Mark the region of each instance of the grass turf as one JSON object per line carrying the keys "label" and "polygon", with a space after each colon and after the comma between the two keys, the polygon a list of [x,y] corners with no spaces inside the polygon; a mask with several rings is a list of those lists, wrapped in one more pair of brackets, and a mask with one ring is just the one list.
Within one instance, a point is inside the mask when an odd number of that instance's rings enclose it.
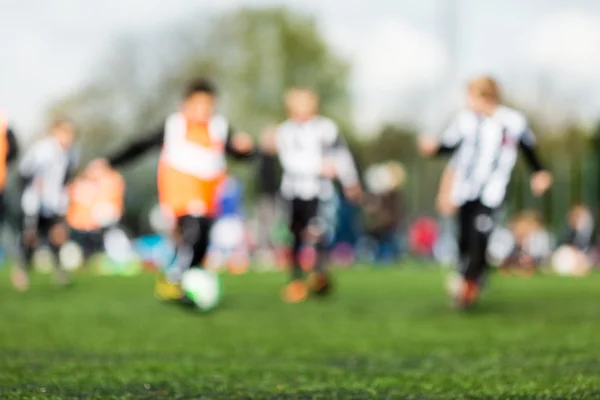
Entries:
{"label": "grass turf", "polygon": [[338,290],[333,298],[296,305],[281,304],[278,297],[282,274],[224,276],[225,299],[218,310],[206,316],[155,301],[152,296],[152,277],[117,278],[78,276],[76,286],[63,291],[51,285],[48,278],[37,277],[30,293],[20,294],[11,291],[6,271],[0,273],[0,399],[336,399],[399,398],[430,399],[455,398],[600,398],[600,275],[578,280],[544,276],[528,279],[495,277],[480,307],[464,315],[450,310],[442,288],[443,274],[436,270],[396,269],[359,269],[337,273]]}

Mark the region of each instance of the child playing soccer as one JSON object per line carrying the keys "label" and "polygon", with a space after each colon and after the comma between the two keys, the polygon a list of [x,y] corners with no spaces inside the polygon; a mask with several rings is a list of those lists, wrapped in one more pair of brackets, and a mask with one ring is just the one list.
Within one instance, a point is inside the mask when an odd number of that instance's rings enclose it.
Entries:
{"label": "child playing soccer", "polygon": [[160,157],[158,167],[158,195],[163,215],[174,223],[173,235],[177,243],[176,256],[163,275],[159,275],[156,284],[156,296],[164,300],[177,300],[184,299],[180,284],[183,273],[190,268],[201,267],[209,242],[209,233],[217,211],[218,191],[227,176],[226,154],[242,158],[253,155],[253,142],[249,135],[244,133],[235,134],[227,120],[222,116],[215,114],[217,95],[216,87],[209,81],[202,79],[191,84],[185,93],[180,110],[172,114],[159,127],[111,157],[106,161],[99,160],[95,163],[119,167],[154,149],[160,149]]}
{"label": "child playing soccer", "polygon": [[440,143],[431,138],[423,138],[420,142],[421,153],[427,156],[443,154],[453,154],[452,162],[446,173],[444,187],[450,178],[450,193],[442,194],[441,203],[443,210],[451,212],[453,208],[457,209],[459,226],[460,274],[462,279],[453,292],[457,305],[461,308],[472,306],[478,297],[481,283],[488,268],[486,253],[489,236],[495,226],[495,213],[502,205],[505,199],[508,184],[520,149],[533,172],[531,186],[533,193],[539,196],[546,192],[552,184],[552,176],[544,170],[535,153],[535,138],[528,126],[526,118],[521,112],[502,105],[499,87],[495,80],[489,77],[479,77],[469,83],[467,91],[467,109],[459,113],[452,124],[444,133]]}

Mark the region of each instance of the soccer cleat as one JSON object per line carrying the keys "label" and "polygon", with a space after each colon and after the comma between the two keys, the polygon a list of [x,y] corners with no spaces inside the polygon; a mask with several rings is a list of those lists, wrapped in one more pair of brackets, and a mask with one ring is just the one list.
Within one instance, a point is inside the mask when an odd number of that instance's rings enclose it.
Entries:
{"label": "soccer cleat", "polygon": [[480,285],[476,282],[466,279],[460,275],[456,274],[449,277],[447,283],[447,288],[455,306],[458,309],[466,309],[472,307],[477,300],[480,292]]}
{"label": "soccer cleat", "polygon": [[311,274],[310,273],[308,281],[311,292],[316,295],[323,296],[328,295],[331,291],[332,286],[330,277],[324,272],[315,272]]}
{"label": "soccer cleat", "polygon": [[469,280],[465,280],[465,283],[463,288],[463,292],[461,298],[461,302],[462,308],[468,308],[474,305],[474,304],[478,298],[479,294],[479,284],[473,281]]}
{"label": "soccer cleat", "polygon": [[29,279],[27,273],[22,267],[17,267],[13,269],[11,278],[13,286],[16,290],[20,292],[26,292],[29,288]]}
{"label": "soccer cleat", "polygon": [[282,295],[283,300],[288,303],[300,303],[306,300],[308,296],[308,287],[304,281],[300,280],[294,280],[286,285],[283,290]]}
{"label": "soccer cleat", "polygon": [[180,284],[169,282],[162,274],[158,274],[156,279],[155,286],[155,295],[159,300],[164,301],[176,301],[180,300],[184,297],[184,293],[182,289]]}

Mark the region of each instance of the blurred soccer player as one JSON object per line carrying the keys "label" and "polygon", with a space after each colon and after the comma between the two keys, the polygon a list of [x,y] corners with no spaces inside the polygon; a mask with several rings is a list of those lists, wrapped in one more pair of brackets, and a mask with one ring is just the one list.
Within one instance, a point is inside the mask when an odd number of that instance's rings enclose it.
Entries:
{"label": "blurred soccer player", "polygon": [[23,291],[28,289],[28,280],[26,269],[30,266],[34,252],[41,242],[45,242],[49,245],[54,257],[56,268],[56,280],[58,284],[64,285],[69,283],[69,279],[66,273],[61,267],[58,257],[59,248],[67,241],[68,234],[64,218],[68,204],[67,185],[72,176],[77,164],[77,159],[73,146],[76,136],[75,126],[69,121],[60,119],[52,123],[49,135],[43,138],[33,145],[25,154],[19,166],[19,172],[22,188],[23,227],[20,243],[21,259],[19,264],[13,271],[13,284],[17,290]]}
{"label": "blurred soccer player", "polygon": [[[293,235],[293,246],[292,251],[293,263],[290,283],[284,288],[283,299],[288,302],[300,302],[306,299],[310,288],[317,293],[325,293],[330,284],[330,280],[326,270],[326,238],[324,237],[327,227],[319,214],[319,203],[333,199],[335,192],[333,180],[337,178],[342,183],[348,197],[356,199],[360,192],[358,175],[352,158],[336,124],[331,120],[319,115],[319,98],[315,92],[306,88],[295,88],[286,93],[285,100],[289,118],[277,128],[277,144],[280,161],[283,168],[283,176],[281,190],[283,198],[289,201],[291,214],[290,229]],[[314,273],[310,276],[309,285],[305,283],[300,257],[302,245],[316,246],[317,252],[317,260]]]}
{"label": "blurred soccer player", "polygon": [[[110,166],[117,167],[131,161],[153,149],[161,149],[158,171],[158,192],[161,209],[166,218],[175,222],[174,236],[177,242],[176,256],[164,275],[158,275],[156,289],[156,296],[164,300],[179,300],[183,298],[180,282],[183,273],[188,269],[194,267],[202,268],[202,264],[209,242],[209,234],[217,209],[219,189],[227,176],[226,155],[242,158],[252,156],[254,148],[253,141],[247,133],[235,133],[225,117],[215,114],[217,95],[216,87],[209,80],[198,80],[190,85],[184,96],[180,110],[171,115],[156,129],[133,142],[120,152],[107,160]],[[104,164],[101,160],[94,162]]]}
{"label": "blurred soccer player", "polygon": [[67,223],[71,229],[71,235],[74,241],[78,243],[83,250],[83,258],[86,262],[95,254],[104,251],[104,233],[108,230],[116,227],[122,217],[125,188],[123,177],[117,171],[108,169],[97,165],[91,165],[73,180],[69,188],[69,206],[66,218]]}
{"label": "blurred soccer player", "polygon": [[[257,211],[258,228],[257,231],[257,250],[258,258],[261,264],[266,264],[271,263],[273,248],[271,237],[272,230],[276,222],[278,209],[280,205],[278,195],[280,182],[275,133],[276,127],[268,127],[261,136],[260,141],[260,148],[257,154],[256,177]],[[267,265],[261,265],[261,267],[267,267]]]}
{"label": "blurred soccer player", "polygon": [[520,149],[533,172],[531,183],[532,192],[536,195],[541,195],[548,190],[552,183],[552,176],[543,169],[534,150],[535,138],[528,126],[525,116],[520,112],[500,104],[500,90],[495,80],[489,77],[479,77],[469,83],[467,93],[467,109],[459,113],[452,124],[444,133],[440,144],[436,139],[425,137],[420,140],[420,151],[424,155],[454,154],[451,168],[452,189],[450,195],[450,203],[443,204],[443,209],[450,210],[452,205],[458,209],[460,262],[461,281],[455,293],[458,307],[467,307],[473,304],[478,296],[481,282],[488,268],[486,253],[489,236],[495,225],[495,212],[504,202],[509,181]]}
{"label": "blurred soccer player", "polygon": [[9,165],[18,157],[19,150],[14,131],[10,125],[7,117],[0,111],[0,224],[4,221],[5,216],[4,193],[8,176]]}

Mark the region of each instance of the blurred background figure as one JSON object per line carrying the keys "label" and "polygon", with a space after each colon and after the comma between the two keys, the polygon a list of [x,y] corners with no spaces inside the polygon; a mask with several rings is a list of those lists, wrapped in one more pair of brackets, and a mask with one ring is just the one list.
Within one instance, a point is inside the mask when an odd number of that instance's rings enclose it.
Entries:
{"label": "blurred background figure", "polygon": [[373,243],[372,254],[369,261],[382,262],[395,262],[399,257],[401,252],[400,235],[400,230],[405,213],[403,188],[406,180],[406,172],[402,164],[390,161],[386,163],[372,166],[365,172],[365,182],[367,190],[364,201],[365,213],[365,224],[366,236],[365,240]]}
{"label": "blurred background figure", "polygon": [[501,264],[500,269],[501,272],[509,274],[513,273],[518,275],[527,276],[533,275],[538,267],[544,259],[544,255],[549,255],[541,252],[535,247],[540,245],[535,241],[545,232],[544,227],[543,217],[538,211],[523,211],[515,216],[509,223],[509,231],[511,232],[513,240],[512,245],[512,250]]}
{"label": "blurred background figure", "polygon": [[274,265],[274,244],[272,240],[273,231],[277,218],[281,215],[279,196],[279,190],[281,178],[279,161],[277,157],[276,126],[270,126],[262,134],[260,140],[260,144],[256,159],[256,170],[255,183],[257,199],[256,208],[256,238],[257,242],[256,245],[257,267],[264,269],[268,269]]}
{"label": "blurred background figure", "polygon": [[552,260],[553,269],[559,274],[564,275],[583,276],[591,271],[592,261],[590,252],[593,242],[593,237],[595,229],[595,223],[593,215],[590,209],[586,206],[582,204],[576,204],[571,209],[567,217],[567,229],[560,240],[559,245],[554,254]]}
{"label": "blurred background figure", "polygon": [[[10,126],[8,117],[0,110],[0,230],[4,229],[4,224],[7,218],[6,200],[5,191],[9,174],[9,168],[19,155],[19,148],[13,128]],[[4,261],[6,252],[4,248],[5,243],[0,243],[0,264]]]}
{"label": "blurred background figure", "polygon": [[76,129],[72,122],[65,119],[57,119],[51,124],[49,134],[35,143],[32,147],[27,150],[19,166],[19,172],[22,191],[21,201],[23,214],[23,223],[20,241],[21,260],[13,271],[13,284],[18,291],[27,290],[29,285],[26,271],[31,265],[35,251],[43,244],[49,246],[53,257],[52,261],[56,269],[56,283],[63,285],[69,284],[69,278],[59,261],[59,251],[61,247],[68,239],[68,229],[64,219],[68,206],[68,184],[75,172],[78,157],[73,147],[76,136]]}
{"label": "blurred background figure", "polygon": [[[108,232],[112,230],[120,230],[119,225],[124,209],[125,182],[122,176],[118,171],[107,168],[98,163],[92,163],[80,174],[74,179],[69,188],[70,200],[66,220],[71,230],[72,246],[77,245],[81,249],[82,255],[81,263],[86,263],[95,255],[107,251],[107,255],[115,261],[123,259],[122,255],[115,253],[111,247],[107,248],[105,239],[108,235],[115,237]],[[74,267],[78,263],[71,261]]]}
{"label": "blurred background figure", "polygon": [[244,198],[244,187],[239,179],[229,176],[219,190],[220,204],[216,220],[210,232],[210,242],[205,264],[206,268],[218,270],[224,267],[234,274],[242,274],[248,270],[250,262],[249,242],[243,204]]}

